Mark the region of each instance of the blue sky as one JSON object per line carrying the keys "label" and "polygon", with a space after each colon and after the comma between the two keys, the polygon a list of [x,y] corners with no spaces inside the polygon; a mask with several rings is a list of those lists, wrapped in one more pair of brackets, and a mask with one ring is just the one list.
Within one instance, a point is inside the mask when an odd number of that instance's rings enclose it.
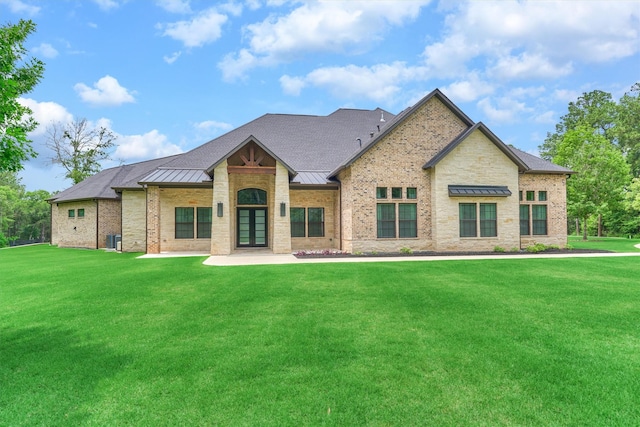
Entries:
{"label": "blue sky", "polygon": [[396,114],[435,88],[439,88],[475,122],[482,121],[505,142],[533,154],[567,109],[567,104],[585,92],[598,89],[610,92],[617,101],[640,77],[640,2],[636,1],[326,1],[255,0],[220,2],[190,0],[0,0],[2,24],[17,22],[21,18],[34,20],[38,29],[25,43],[31,54],[47,63],[44,79],[20,101],[31,108],[40,126],[31,136],[39,156],[27,163],[21,177],[28,189],[61,190],[71,185],[58,166],[52,166],[44,142],[48,125],[85,117],[94,126],[106,126],[117,135],[117,147],[104,168],[187,151],[266,113],[328,114],[340,107],[370,109],[380,107]]}

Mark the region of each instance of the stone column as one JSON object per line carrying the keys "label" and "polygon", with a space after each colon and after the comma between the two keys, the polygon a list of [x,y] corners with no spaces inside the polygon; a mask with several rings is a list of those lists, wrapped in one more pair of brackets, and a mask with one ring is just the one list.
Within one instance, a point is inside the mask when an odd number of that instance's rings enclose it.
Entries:
{"label": "stone column", "polygon": [[146,208],[147,216],[147,254],[159,254],[161,250],[160,241],[160,194],[158,186],[149,186],[146,191],[147,203],[147,210]]}
{"label": "stone column", "polygon": [[[290,219],[289,177],[287,169],[277,161],[276,164],[275,191],[274,200],[275,204],[274,209],[274,228],[272,248],[274,254],[284,254],[291,253],[291,242]],[[284,216],[281,216],[281,203],[285,204]]]}
{"label": "stone column", "polygon": [[[229,177],[227,169],[227,161],[225,160],[214,169],[212,221],[211,250],[211,255],[229,255],[231,252],[231,221],[230,194]],[[218,204],[222,202],[222,216],[218,216]]]}

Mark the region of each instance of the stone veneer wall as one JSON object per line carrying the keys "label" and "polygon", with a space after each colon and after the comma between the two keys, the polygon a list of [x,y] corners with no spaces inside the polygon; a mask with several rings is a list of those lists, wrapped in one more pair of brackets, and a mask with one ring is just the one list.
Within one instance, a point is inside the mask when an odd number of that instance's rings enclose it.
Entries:
{"label": "stone veneer wall", "polygon": [[[567,245],[566,186],[566,174],[522,174],[520,177],[519,190],[523,192],[523,199],[519,204],[538,205],[547,205],[547,236],[542,236],[538,235],[534,236],[521,236],[521,246],[523,248],[536,243],[542,243],[546,245],[554,244],[563,247]],[[547,191],[547,201],[542,202],[538,201],[538,191]],[[535,197],[536,201],[526,201],[526,191],[535,191]]]}
{"label": "stone veneer wall", "polygon": [[98,214],[99,218],[98,225],[98,248],[106,248],[107,239],[107,235],[121,235],[122,231],[122,207],[121,200],[112,200],[100,199],[98,202]]}
{"label": "stone veneer wall", "polygon": [[[209,252],[211,247],[211,238],[197,238],[197,229],[196,225],[197,217],[197,207],[212,207],[212,188],[159,188],[160,204],[160,220],[161,252],[167,252],[186,251]],[[175,207],[194,207],[194,238],[186,239],[175,239]],[[212,216],[215,215],[212,208]]]}
{"label": "stone veneer wall", "polygon": [[[290,208],[324,208],[325,233],[324,237],[291,237],[291,244],[292,250],[298,250],[309,249],[313,250],[326,249],[338,249],[339,243],[339,224],[336,223],[336,207],[338,204],[339,190],[316,190],[294,189],[290,191]],[[290,220],[289,213],[287,218]],[[308,221],[308,211],[307,216]]]}
{"label": "stone veneer wall", "polygon": [[[227,161],[223,160],[214,170],[213,195],[212,233],[210,253],[213,255],[227,255],[231,253],[232,249],[231,210],[230,206],[231,202],[231,195],[229,191],[229,175],[227,171]],[[217,217],[217,204],[222,202],[222,217]]]}
{"label": "stone veneer wall", "polygon": [[146,222],[147,218],[146,211],[146,195],[145,191],[132,191],[126,190],[122,192],[122,216],[123,220],[122,227],[122,252],[142,252],[146,251]]}
{"label": "stone veneer wall", "polygon": [[[480,131],[480,130],[476,130],[457,146],[434,167],[432,189],[435,198],[434,221],[434,249],[438,251],[490,251],[499,245],[507,250],[519,247],[520,242],[519,238],[518,167],[495,145]],[[477,227],[478,237],[460,237],[459,203],[495,203],[497,208],[497,237],[480,237],[479,222]],[[507,197],[450,197],[448,193],[448,185],[474,185],[507,186],[513,194]]]}
{"label": "stone veneer wall", "polygon": [[[430,172],[423,169],[423,165],[450,142],[468,128],[450,109],[434,96],[423,104],[384,138],[366,152],[345,171],[341,172],[339,176],[342,188],[342,230],[343,250],[350,252],[385,251],[397,252],[401,247],[407,247],[413,250],[433,250]],[[377,230],[376,206],[378,202],[396,202],[417,203],[418,225],[418,238],[377,239]],[[417,187],[417,200],[391,200],[391,187],[402,187],[405,198],[407,187]],[[376,187],[388,187],[388,200],[376,200]]]}

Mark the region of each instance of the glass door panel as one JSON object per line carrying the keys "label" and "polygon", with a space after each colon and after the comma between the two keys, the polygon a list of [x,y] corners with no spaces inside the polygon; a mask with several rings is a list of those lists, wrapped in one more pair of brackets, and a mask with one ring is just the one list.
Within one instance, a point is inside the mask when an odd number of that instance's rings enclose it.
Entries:
{"label": "glass door panel", "polygon": [[267,222],[267,208],[237,208],[237,245],[240,247],[254,247],[267,246],[268,225]]}
{"label": "glass door panel", "polygon": [[254,244],[258,246],[262,246],[266,245],[266,209],[257,209],[253,212],[255,212],[255,220],[254,224],[255,228],[255,237]]}

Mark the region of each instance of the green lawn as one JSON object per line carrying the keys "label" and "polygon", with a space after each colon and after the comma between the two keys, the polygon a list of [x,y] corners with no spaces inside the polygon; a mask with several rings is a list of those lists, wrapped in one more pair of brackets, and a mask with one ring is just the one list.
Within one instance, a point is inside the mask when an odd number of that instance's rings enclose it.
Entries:
{"label": "green lawn", "polygon": [[588,236],[588,240],[584,241],[581,236],[571,235],[573,236],[568,236],[568,243],[573,247],[577,249],[598,249],[616,252],[640,252],[640,248],[634,246],[640,244],[640,239],[634,239],[610,237],[600,237]]}
{"label": "green lawn", "polygon": [[200,425],[245,426],[356,425],[534,425],[638,425],[640,417],[640,258],[517,259],[231,267],[204,267],[201,258],[135,259],[134,255],[38,246],[0,250],[0,425],[147,425],[151,426]]}

